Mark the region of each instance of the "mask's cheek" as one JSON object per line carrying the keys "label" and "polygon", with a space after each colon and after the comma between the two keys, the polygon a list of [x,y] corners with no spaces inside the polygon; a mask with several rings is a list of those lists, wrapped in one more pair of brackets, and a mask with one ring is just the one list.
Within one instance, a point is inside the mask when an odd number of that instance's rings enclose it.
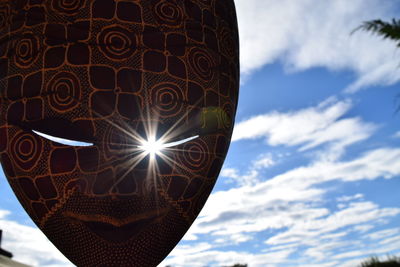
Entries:
{"label": "mask's cheek", "polygon": [[181,145],[176,148],[176,161],[174,171],[172,175],[166,175],[162,177],[165,182],[165,190],[161,192],[171,205],[175,207],[178,212],[190,223],[195,219],[202,208],[214,186],[224,160],[227,148],[226,135],[209,135],[203,136]]}
{"label": "mask's cheek", "polygon": [[44,169],[40,168],[43,164],[39,161],[43,161],[46,154],[46,149],[43,142],[41,138],[30,132],[22,130],[18,130],[17,127],[10,127],[9,130],[10,135],[9,137],[8,152],[10,155],[14,166],[17,171],[17,176],[46,173]]}
{"label": "mask's cheek", "polygon": [[[10,184],[17,197],[28,213],[39,226],[58,208],[60,203],[66,198],[64,187],[67,181],[76,175],[76,153],[75,148],[68,148],[49,141],[37,135],[32,132],[23,130],[18,127],[13,126],[3,127],[0,128],[0,139],[6,141],[1,143],[1,162],[3,169]],[[55,174],[61,174],[62,171],[64,180],[57,180]]]}
{"label": "mask's cheek", "polygon": [[27,132],[16,126],[2,126],[0,132],[0,137],[2,141],[1,148],[1,157],[4,170],[8,178],[11,179],[22,176],[32,176],[39,175],[46,172],[42,170],[38,170],[39,162],[44,159],[45,155],[44,145],[41,139],[31,132]]}

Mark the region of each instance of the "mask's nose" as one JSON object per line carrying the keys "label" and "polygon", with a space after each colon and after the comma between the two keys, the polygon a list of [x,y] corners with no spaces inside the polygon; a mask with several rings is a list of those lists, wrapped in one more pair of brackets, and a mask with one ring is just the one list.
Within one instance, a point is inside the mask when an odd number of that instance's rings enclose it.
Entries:
{"label": "mask's nose", "polygon": [[161,175],[167,175],[172,173],[172,164],[161,157],[157,155],[153,157],[143,149],[140,139],[144,140],[137,131],[130,131],[122,129],[118,127],[109,127],[98,141],[95,146],[78,148],[78,159],[80,168],[82,172],[82,176],[77,183],[77,189],[81,192],[95,197],[118,196],[124,197],[125,196],[142,195],[154,190],[158,186],[162,183]]}
{"label": "mask's nose", "polygon": [[146,180],[146,175],[145,171],[131,170],[129,168],[119,167],[110,167],[98,173],[95,177],[92,187],[92,194],[95,196],[106,196],[110,195],[115,196],[122,195],[120,196],[129,195],[139,195],[143,193],[143,186]]}

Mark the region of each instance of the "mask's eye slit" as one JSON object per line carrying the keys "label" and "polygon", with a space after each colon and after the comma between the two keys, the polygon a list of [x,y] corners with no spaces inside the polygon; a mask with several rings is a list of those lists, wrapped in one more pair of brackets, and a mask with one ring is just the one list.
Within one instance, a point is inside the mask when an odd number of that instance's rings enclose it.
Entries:
{"label": "mask's eye slit", "polygon": [[32,130],[34,133],[47,139],[51,141],[59,143],[64,145],[73,146],[93,146],[93,143],[89,143],[80,141],[71,140],[53,136],[43,133],[38,131]]}
{"label": "mask's eye slit", "polygon": [[199,135],[194,135],[196,136],[193,136],[183,139],[164,144],[163,147],[167,148],[180,145],[184,143],[188,142],[195,139],[199,137]]}
{"label": "mask's eye slit", "polygon": [[160,155],[165,148],[169,148],[172,147],[177,146],[190,141],[199,137],[199,135],[195,135],[197,136],[194,136],[179,140],[167,143],[165,143],[161,140],[155,140],[155,137],[151,137],[147,140],[143,140],[141,145],[137,147],[147,154],[153,159],[155,158],[155,155]]}

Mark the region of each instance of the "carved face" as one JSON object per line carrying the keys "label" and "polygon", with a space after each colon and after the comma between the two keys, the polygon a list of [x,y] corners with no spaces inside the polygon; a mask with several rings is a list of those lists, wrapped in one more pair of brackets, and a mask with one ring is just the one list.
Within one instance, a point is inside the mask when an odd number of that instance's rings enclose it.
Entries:
{"label": "carved face", "polygon": [[[0,159],[8,180],[18,198],[32,219],[56,246],[73,262],[79,266],[156,266],[180,240],[202,208],[216,180],[228,149],[236,107],[238,88],[238,45],[236,19],[233,0],[129,0],[124,1],[104,0],[56,0],[18,1],[0,1],[0,81],[1,85],[0,114]],[[48,136],[84,142],[86,146],[65,144]]]}

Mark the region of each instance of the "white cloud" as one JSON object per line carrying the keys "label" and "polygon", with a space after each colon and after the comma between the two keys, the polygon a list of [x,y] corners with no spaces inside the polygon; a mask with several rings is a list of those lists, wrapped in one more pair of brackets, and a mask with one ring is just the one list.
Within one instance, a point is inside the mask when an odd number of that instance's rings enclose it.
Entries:
{"label": "white cloud", "polygon": [[182,255],[182,253],[189,254],[197,254],[210,249],[213,247],[211,245],[205,242],[200,242],[202,243],[197,243],[194,245],[182,245],[173,250],[170,255],[171,257],[177,256],[177,257]]}
{"label": "white cloud", "polygon": [[276,163],[274,159],[273,158],[272,154],[268,153],[269,154],[264,154],[260,156],[257,160],[253,162],[253,167],[256,169],[263,169],[268,168],[275,165]]}
{"label": "white cloud", "polygon": [[224,246],[228,245],[237,244],[243,243],[253,239],[253,236],[251,235],[239,233],[235,233],[237,234],[227,235],[223,236],[218,238],[214,240],[215,243],[224,245]]}
{"label": "white cloud", "polygon": [[364,195],[359,193],[357,194],[356,194],[352,196],[343,196],[336,198],[338,202],[346,202],[359,199],[361,199],[365,196]]}
{"label": "white cloud", "polygon": [[[367,255],[367,257],[379,255],[387,255],[392,252],[398,250],[400,243],[400,236],[396,236],[396,237],[384,240],[384,241],[377,243],[375,243],[364,245],[365,248],[362,250],[360,250],[360,247],[355,247],[351,250],[346,251],[342,253],[335,254],[332,258],[334,259],[338,259],[351,258],[358,257],[358,264],[361,260],[360,259],[363,255],[364,259]],[[345,266],[351,266],[346,264]],[[384,260],[382,256],[382,260]]]}
{"label": "white cloud", "polygon": [[366,223],[367,224],[362,224],[354,226],[353,229],[355,231],[362,233],[368,232],[370,230],[374,228],[374,225],[373,225]]}
{"label": "white cloud", "polygon": [[[392,236],[396,235],[400,233],[400,228],[389,228],[391,229],[386,229],[378,231],[377,231],[373,233],[368,234],[366,237],[373,240],[377,240],[389,237],[394,237]],[[395,237],[398,238],[399,238],[399,236]]]}
{"label": "white cloud", "polygon": [[240,177],[238,173],[238,170],[234,168],[223,168],[221,171],[220,176],[230,178],[236,179]]}
{"label": "white cloud", "polygon": [[2,219],[9,215],[10,215],[10,211],[4,210],[0,210],[0,219]]}
{"label": "white cloud", "polygon": [[302,151],[314,148],[324,144],[331,144],[331,153],[330,157],[333,158],[340,156],[346,146],[367,139],[376,130],[377,126],[371,123],[365,122],[358,117],[346,118],[344,116],[350,109],[352,105],[350,100],[338,101],[334,98],[329,98],[318,105],[314,107],[305,108],[300,110],[283,113],[274,111],[269,113],[252,117],[236,124],[233,133],[232,141],[237,141],[245,139],[249,139],[266,138],[267,143],[271,146],[285,145],[288,146],[300,146],[299,150]]}
{"label": "white cloud", "polygon": [[228,234],[248,232],[255,232],[271,228],[280,228],[288,226],[307,215],[310,220],[326,215],[330,212],[324,208],[316,208],[307,204],[320,201],[326,192],[316,186],[329,181],[337,181],[348,182],[367,179],[371,180],[381,177],[392,178],[400,174],[400,164],[398,160],[400,156],[400,149],[384,148],[368,151],[359,157],[349,161],[325,162],[316,162],[308,166],[296,168],[252,186],[245,186],[215,193],[211,195],[193,229],[199,233],[222,234]]}
{"label": "white cloud", "polygon": [[47,267],[70,267],[71,263],[54,247],[40,230],[36,228],[24,225],[12,220],[9,220],[8,217],[11,213],[5,210],[0,210],[0,225],[3,232],[3,238],[2,247],[7,250],[13,253],[14,259],[20,262],[34,266]]}
{"label": "white cloud", "polygon": [[[354,233],[350,239],[348,235],[352,232],[351,226],[366,223],[380,224],[382,218],[392,217],[400,213],[400,208],[382,208],[371,202],[354,202],[347,209],[318,216],[308,216],[310,210],[303,210],[305,216],[292,221],[291,225],[279,227],[283,232],[274,235],[265,241],[267,248],[263,249],[261,254],[255,253],[227,251],[217,249],[222,244],[233,245],[225,240],[234,234],[226,234],[210,243],[183,245],[163,262],[175,266],[225,266],[240,262],[247,263],[251,266],[285,266],[285,264],[296,263],[300,266],[352,266],[347,263],[361,262],[360,257],[390,253],[397,250],[400,240],[400,236],[395,236],[397,229],[390,229],[386,231],[380,231],[366,236],[362,235],[355,239]],[[362,243],[361,239],[371,236],[382,236],[380,243],[370,242]],[[289,258],[292,254],[298,252],[301,247],[304,251],[294,259]],[[221,242],[217,241],[226,238]],[[246,226],[245,222],[242,227]],[[260,237],[260,233],[256,234]]]}
{"label": "white cloud", "polygon": [[[268,168],[276,164],[275,160],[273,158],[272,154],[268,153],[267,154],[263,154],[259,156],[256,160],[251,163],[249,170],[247,170],[246,174],[240,174],[238,169],[226,167],[221,170],[220,176],[230,179],[240,186],[244,186],[253,185],[260,182],[258,178],[260,175],[260,171],[264,169]],[[228,181],[229,184],[232,181]]]}
{"label": "white cloud", "polygon": [[400,247],[400,236],[398,235],[396,236],[392,236],[388,238],[384,239],[386,240],[382,240],[378,243],[381,245],[390,245],[389,248],[394,249],[399,249]]}
{"label": "white cloud", "polygon": [[262,185],[266,187],[283,187],[289,185],[294,191],[299,192],[306,190],[312,190],[315,185],[322,184],[326,182],[334,181],[351,182],[363,180],[373,180],[382,177],[388,179],[400,175],[400,163],[398,159],[400,156],[400,148],[381,148],[366,152],[359,157],[349,161],[325,162],[327,161],[316,162],[308,166],[299,167],[277,176]]}
{"label": "white cloud", "polygon": [[234,168],[225,168],[223,169],[222,170],[220,175],[223,177],[231,179],[226,182],[228,183],[235,182],[237,185],[241,186],[252,185],[260,181],[258,179],[259,173],[257,169],[253,169],[249,170],[246,174],[240,175],[238,170]]}
{"label": "white cloud", "polygon": [[[295,241],[302,244],[318,243],[318,239],[326,234],[343,228],[349,226],[367,222],[378,221],[382,218],[393,216],[400,214],[400,208],[384,208],[380,209],[377,205],[371,202],[359,202],[357,203],[353,203],[347,208],[331,214],[326,217],[297,223],[291,228],[289,230],[269,238],[266,242],[268,244],[283,244]],[[319,245],[312,248],[319,250]]]}
{"label": "white cloud", "polygon": [[400,70],[398,66],[398,54],[396,54],[395,44],[389,41],[384,41],[377,37],[361,31],[349,35],[352,31],[365,21],[378,18],[389,19],[396,16],[393,7],[397,1],[361,0],[348,1],[344,0],[321,1],[317,0],[299,0],[295,1],[287,0],[278,1],[270,0],[236,0],[241,40],[241,66],[243,74],[249,74],[265,65],[278,61],[282,62],[288,70],[295,71],[303,70],[314,67],[323,67],[333,70],[352,70],[358,78],[346,91],[353,92],[365,86],[377,84],[392,84],[400,79]]}

